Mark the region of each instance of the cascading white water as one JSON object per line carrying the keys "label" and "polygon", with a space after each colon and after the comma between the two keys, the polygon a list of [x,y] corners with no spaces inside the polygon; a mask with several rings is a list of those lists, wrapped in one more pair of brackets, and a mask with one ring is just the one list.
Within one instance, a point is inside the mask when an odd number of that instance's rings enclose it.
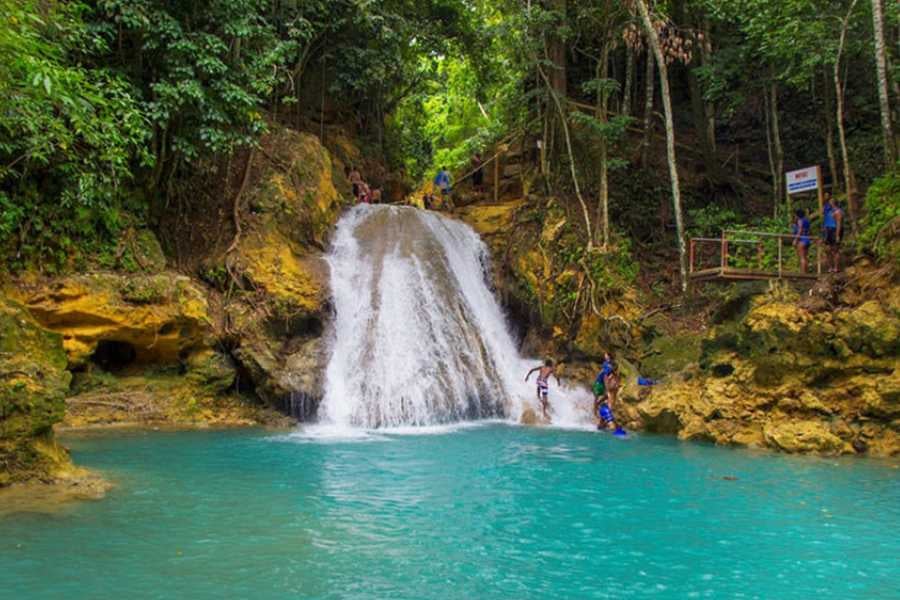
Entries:
{"label": "cascading white water", "polygon": [[332,353],[326,373],[325,396],[319,412],[320,421],[331,425],[372,428],[442,424],[491,418],[516,418],[534,393],[534,384],[525,384],[523,375],[537,362],[524,362],[519,355],[500,308],[487,284],[489,267],[486,247],[474,231],[462,223],[428,212],[405,207],[357,206],[340,220],[329,259],[336,316]]}

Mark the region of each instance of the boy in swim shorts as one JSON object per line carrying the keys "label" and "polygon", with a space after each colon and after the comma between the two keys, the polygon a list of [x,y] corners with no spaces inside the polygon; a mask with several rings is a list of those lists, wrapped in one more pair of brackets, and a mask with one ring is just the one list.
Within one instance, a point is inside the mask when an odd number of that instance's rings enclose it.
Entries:
{"label": "boy in swim shorts", "polygon": [[541,406],[544,419],[549,420],[549,379],[551,375],[556,378],[557,384],[560,385],[560,381],[556,373],[554,363],[551,359],[547,359],[544,364],[531,370],[525,377],[526,383],[532,374],[539,371],[537,382],[537,396]]}

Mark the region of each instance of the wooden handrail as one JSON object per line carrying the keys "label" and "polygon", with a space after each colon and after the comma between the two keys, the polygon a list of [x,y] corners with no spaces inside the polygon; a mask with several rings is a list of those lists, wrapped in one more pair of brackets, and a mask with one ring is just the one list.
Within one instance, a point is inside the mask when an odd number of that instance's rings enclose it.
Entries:
{"label": "wooden handrail", "polygon": [[[822,240],[810,235],[814,243],[816,255],[815,271],[803,273],[786,268],[786,263],[791,255],[785,253],[786,240],[792,243],[799,237],[795,234],[785,234],[765,232],[723,230],[719,238],[699,237],[689,238],[690,266],[690,276],[709,280],[712,270],[718,274],[712,278],[733,279],[772,279],[815,278],[822,275],[824,246]],[[742,245],[753,245],[759,248],[760,262],[767,255],[777,259],[776,264],[764,269],[761,262],[758,268],[730,267],[731,251],[731,244]],[[719,265],[714,267],[702,265],[704,256],[709,257],[708,253],[701,252],[700,244],[719,244]],[[757,236],[756,239],[732,239],[729,235],[739,235],[743,237]]]}

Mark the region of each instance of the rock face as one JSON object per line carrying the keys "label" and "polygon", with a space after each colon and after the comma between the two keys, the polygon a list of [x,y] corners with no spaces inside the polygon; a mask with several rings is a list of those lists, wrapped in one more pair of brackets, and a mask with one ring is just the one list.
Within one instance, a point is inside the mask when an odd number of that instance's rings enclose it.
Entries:
{"label": "rock face", "polygon": [[242,230],[237,243],[226,254],[225,244],[201,243],[188,267],[173,258],[183,268],[197,269],[203,281],[166,269],[167,259],[158,240],[149,230],[128,231],[122,244],[128,251],[115,264],[97,263],[98,268],[122,270],[6,283],[0,296],[0,487],[27,481],[63,482],[75,494],[106,487],[71,465],[66,451],[54,442],[53,428],[117,425],[196,427],[265,424],[280,426],[295,422],[272,409],[284,407],[285,398],[300,398],[305,417],[312,416],[322,392],[320,383],[326,362],[325,341],[330,316],[328,268],[323,256],[330,232],[351,196],[343,168],[362,155],[346,138],[339,146],[346,163],[341,163],[311,135],[275,127],[253,154],[240,211]]}
{"label": "rock face", "polygon": [[[323,258],[328,235],[346,205],[350,187],[342,169],[315,136],[283,130],[263,142],[270,152],[262,161],[258,182],[249,193],[250,215],[243,235],[231,260],[231,269],[249,284],[247,292],[228,304],[225,309],[235,347],[232,354],[252,380],[259,396],[272,405],[282,405],[292,394],[311,399],[306,405],[309,413],[323,393],[319,384],[326,360],[323,340],[330,318],[328,267]],[[356,153],[346,141],[342,150],[352,155]]]}
{"label": "rock face", "polygon": [[161,273],[153,275],[127,275],[105,274],[79,276],[16,289],[12,292],[24,303],[42,326],[61,335],[70,366],[78,369],[93,359],[120,368],[132,363],[149,364],[175,364],[195,350],[210,346],[214,334],[205,292],[189,278],[171,273]]}
{"label": "rock face", "polygon": [[[605,351],[612,350],[620,353],[636,348],[638,331],[633,323],[640,313],[634,290],[625,288],[608,275],[615,270],[616,254],[592,256],[598,269],[607,280],[594,286],[585,275],[583,250],[578,231],[579,223],[571,221],[556,200],[548,199],[543,206],[532,198],[508,197],[497,203],[481,202],[467,205],[454,211],[455,216],[469,224],[481,235],[492,251],[496,287],[503,303],[516,321],[527,324],[534,339],[526,339],[526,352],[572,357],[580,362],[595,363],[601,360]],[[589,299],[593,287],[594,305]],[[573,311],[574,303],[582,308]]]}
{"label": "rock face", "polygon": [[0,487],[13,483],[35,479],[49,480],[68,465],[68,455],[52,442],[52,426],[63,419],[66,395],[71,377],[66,368],[67,362],[61,335],[43,330],[24,307],[0,296],[0,468]]}
{"label": "rock face", "polygon": [[656,345],[660,351],[650,366],[656,376],[665,377],[665,383],[641,395],[623,409],[631,425],[654,431],[676,434],[683,439],[700,439],[717,443],[769,447],[788,452],[812,452],[832,455],[866,451],[877,456],[900,454],[900,369],[898,329],[900,314],[894,301],[900,289],[887,283],[880,298],[874,293],[860,305],[843,305],[827,310],[810,310],[802,298],[783,287],[753,298],[745,310],[716,325],[703,341],[695,363],[683,361],[686,342],[673,339]]}

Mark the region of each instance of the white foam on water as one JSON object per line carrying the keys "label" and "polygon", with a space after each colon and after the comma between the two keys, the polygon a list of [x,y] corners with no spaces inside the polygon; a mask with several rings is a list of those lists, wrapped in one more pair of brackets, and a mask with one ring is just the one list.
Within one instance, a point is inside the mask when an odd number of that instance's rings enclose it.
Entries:
{"label": "white foam on water", "polygon": [[[437,426],[492,420],[517,421],[526,407],[537,408],[534,377],[526,384],[523,376],[540,361],[521,358],[501,308],[489,286],[489,253],[478,235],[467,225],[434,213],[406,207],[359,206],[352,209],[340,220],[329,257],[332,292],[336,314],[330,360],[325,375],[325,393],[318,420],[333,433],[350,429],[422,434]],[[554,425],[584,428],[589,423],[590,393],[582,388],[558,388],[554,381],[550,389]]]}

